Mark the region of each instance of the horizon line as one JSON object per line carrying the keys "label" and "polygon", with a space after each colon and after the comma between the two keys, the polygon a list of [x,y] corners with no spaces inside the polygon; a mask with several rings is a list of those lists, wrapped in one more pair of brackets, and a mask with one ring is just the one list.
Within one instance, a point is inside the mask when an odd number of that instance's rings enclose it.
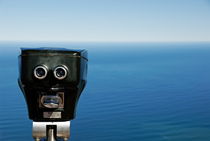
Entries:
{"label": "horizon line", "polygon": [[28,43],[39,43],[37,42],[42,43],[210,43],[210,41],[60,41],[44,40],[0,40],[0,42],[6,42],[21,43],[19,42]]}

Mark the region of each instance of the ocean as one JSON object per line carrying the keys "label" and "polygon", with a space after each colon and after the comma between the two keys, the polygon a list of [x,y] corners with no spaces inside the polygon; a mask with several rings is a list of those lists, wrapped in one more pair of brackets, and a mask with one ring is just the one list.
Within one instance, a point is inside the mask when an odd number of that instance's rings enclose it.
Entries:
{"label": "ocean", "polygon": [[28,141],[33,140],[32,135],[32,121],[28,119],[27,109],[24,97],[19,88],[17,83],[18,73],[18,56],[20,53],[20,47],[54,47],[87,49],[89,54],[88,69],[88,83],[80,98],[77,110],[76,118],[71,123],[71,141],[170,141],[205,141],[210,140],[210,43],[83,43],[41,42],[0,42],[0,120],[0,141]]}

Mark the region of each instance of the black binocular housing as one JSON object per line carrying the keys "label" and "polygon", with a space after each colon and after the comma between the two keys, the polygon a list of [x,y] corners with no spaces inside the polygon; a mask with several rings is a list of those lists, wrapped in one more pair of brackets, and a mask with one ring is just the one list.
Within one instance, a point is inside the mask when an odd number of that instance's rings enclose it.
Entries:
{"label": "black binocular housing", "polygon": [[21,50],[21,54],[19,57],[19,70],[20,74],[18,79],[19,85],[25,97],[28,108],[29,118],[35,121],[69,121],[75,117],[76,107],[77,103],[82,92],[86,84],[87,76],[87,63],[88,59],[86,50],[77,50],[49,48],[45,48],[29,49],[26,48]]}

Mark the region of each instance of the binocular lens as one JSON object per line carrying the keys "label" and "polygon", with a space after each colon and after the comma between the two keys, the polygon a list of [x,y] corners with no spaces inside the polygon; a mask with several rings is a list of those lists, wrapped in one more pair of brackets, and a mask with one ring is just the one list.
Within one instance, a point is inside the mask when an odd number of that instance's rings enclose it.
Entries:
{"label": "binocular lens", "polygon": [[44,76],[45,74],[45,73],[44,69],[40,68],[39,67],[36,71],[37,76],[40,77]]}
{"label": "binocular lens", "polygon": [[60,68],[56,70],[56,74],[58,77],[62,77],[65,76],[65,71],[62,69]]}
{"label": "binocular lens", "polygon": [[67,69],[65,67],[61,66],[59,67],[58,67],[54,70],[54,74],[55,78],[56,78],[60,80],[64,79],[65,77],[66,79],[67,73]]}
{"label": "binocular lens", "polygon": [[47,75],[47,68],[43,66],[37,66],[34,70],[34,76],[38,79],[44,79]]}

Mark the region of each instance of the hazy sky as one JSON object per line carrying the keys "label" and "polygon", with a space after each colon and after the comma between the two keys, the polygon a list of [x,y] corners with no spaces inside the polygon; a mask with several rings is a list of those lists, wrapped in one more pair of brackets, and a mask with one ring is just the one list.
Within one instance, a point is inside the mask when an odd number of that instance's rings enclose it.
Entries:
{"label": "hazy sky", "polygon": [[155,42],[198,41],[210,41],[210,0],[33,0],[0,0],[0,40],[40,41],[63,41],[84,42],[88,41],[119,42]]}

